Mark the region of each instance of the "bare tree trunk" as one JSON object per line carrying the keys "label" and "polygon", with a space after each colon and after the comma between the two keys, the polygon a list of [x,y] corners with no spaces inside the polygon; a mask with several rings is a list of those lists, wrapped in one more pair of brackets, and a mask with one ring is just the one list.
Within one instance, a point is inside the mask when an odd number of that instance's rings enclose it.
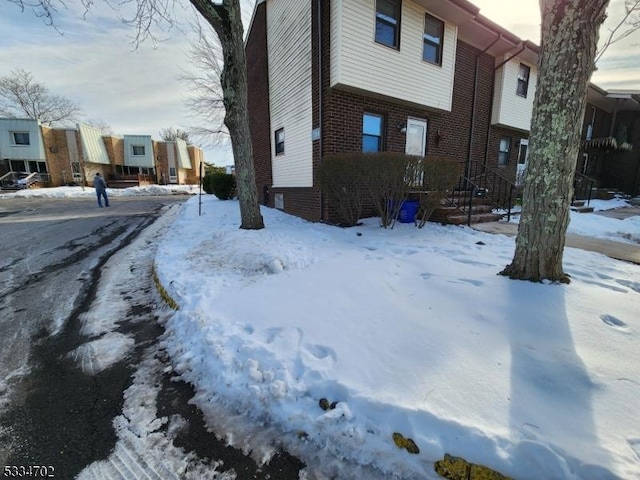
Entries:
{"label": "bare tree trunk", "polygon": [[242,229],[263,229],[264,224],[260,209],[255,178],[251,138],[248,120],[246,60],[243,37],[243,30],[239,0],[224,0],[222,4],[215,4],[210,0],[191,0],[191,2],[206,21],[212,25],[219,38],[224,58],[224,64],[221,76],[221,84],[223,91],[223,98],[226,111],[225,122],[230,134],[235,162],[237,190],[240,206]]}
{"label": "bare tree trunk", "polygon": [[523,206],[513,261],[501,273],[511,278],[535,281],[546,280],[568,282],[569,278],[563,271],[562,260],[573,190],[573,182],[579,147],[589,81],[593,72],[599,29],[605,18],[605,11],[609,0],[540,0],[542,21],[539,72],[532,119],[529,160],[524,183]]}

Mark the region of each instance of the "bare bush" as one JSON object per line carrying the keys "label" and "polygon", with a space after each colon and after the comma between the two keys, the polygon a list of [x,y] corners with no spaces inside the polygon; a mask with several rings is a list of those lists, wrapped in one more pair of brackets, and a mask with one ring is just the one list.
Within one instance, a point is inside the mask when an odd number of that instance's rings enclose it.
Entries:
{"label": "bare bush", "polygon": [[360,159],[361,154],[343,154],[325,157],[320,168],[320,184],[323,191],[332,205],[336,207],[337,211],[346,226],[355,226],[360,219],[367,199],[365,184],[366,180],[365,165]]}
{"label": "bare bush", "polygon": [[462,166],[458,161],[452,158],[443,156],[428,156],[421,160],[421,169],[423,176],[423,187],[419,194],[419,209],[416,219],[416,223],[419,228],[425,227],[424,226],[432,214],[441,204],[442,200],[458,181],[462,171]]}

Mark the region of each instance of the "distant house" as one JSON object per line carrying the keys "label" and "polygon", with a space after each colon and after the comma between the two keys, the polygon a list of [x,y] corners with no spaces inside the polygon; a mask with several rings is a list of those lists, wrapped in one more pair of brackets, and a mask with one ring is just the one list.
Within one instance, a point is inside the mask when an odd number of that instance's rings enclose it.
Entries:
{"label": "distant house", "polygon": [[640,90],[623,91],[619,90],[606,91],[592,84],[588,94],[588,103],[583,124],[583,138],[581,154],[578,160],[577,171],[595,180],[600,187],[620,191],[633,196],[640,195]]}
{"label": "distant house", "polygon": [[332,208],[322,196],[318,183],[318,169],[325,155],[358,151],[390,151],[422,156],[426,154],[447,155],[460,161],[469,180],[480,182],[490,176],[520,187],[528,156],[528,139],[537,79],[539,46],[522,39],[482,16],[476,6],[465,0],[444,0],[436,2],[420,0],[345,0],[298,2],[283,0],[261,0],[255,6],[246,43],[249,85],[249,107],[257,185],[264,203],[313,221],[331,221]]}
{"label": "distant house", "polygon": [[126,135],[122,137],[103,135],[99,130],[87,125],[79,124],[74,128],[51,128],[40,124],[39,120],[5,118],[0,120],[0,188],[6,189],[33,186],[44,187],[86,183],[98,171],[107,179],[110,187],[150,184],[154,183],[177,184],[197,183],[200,163],[204,161],[203,151],[197,147],[189,146],[181,138],[173,142],[155,141],[148,135]]}

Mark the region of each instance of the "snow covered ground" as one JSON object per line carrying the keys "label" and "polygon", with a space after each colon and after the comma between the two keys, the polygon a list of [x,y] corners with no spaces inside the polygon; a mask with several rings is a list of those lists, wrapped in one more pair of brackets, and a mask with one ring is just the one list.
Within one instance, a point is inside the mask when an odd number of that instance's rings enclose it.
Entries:
{"label": "snow covered ground", "polygon": [[[159,279],[181,308],[162,321],[166,330],[161,345],[172,358],[174,373],[195,386],[197,403],[211,427],[259,461],[267,462],[279,444],[308,463],[300,479],[435,479],[434,463],[449,452],[517,479],[640,479],[640,419],[637,400],[640,393],[639,334],[640,266],[613,260],[598,254],[569,248],[565,252],[565,270],[573,277],[570,285],[530,284],[496,275],[512,258],[515,239],[459,227],[429,224],[423,229],[400,223],[392,231],[379,228],[377,219],[367,219],[362,226],[345,229],[310,223],[264,207],[266,230],[240,231],[238,204],[206,195],[198,217],[198,198],[189,199],[161,239],[155,259]],[[620,220],[573,212],[569,232],[628,242],[640,237],[640,217]],[[154,440],[158,422],[172,423],[175,419],[157,419],[153,404],[155,386],[136,381],[137,397],[149,396],[148,412],[138,404],[127,406],[126,418],[149,417],[135,436]],[[420,452],[414,455],[393,443],[394,432],[414,441]],[[167,463],[180,462],[171,444],[164,441]],[[592,202],[596,209],[620,207],[623,201]],[[115,425],[123,442],[132,428],[120,425],[118,416]],[[206,478],[232,478],[210,470]],[[319,400],[325,399],[335,408],[321,409]],[[64,197],[78,194],[64,189]]]}
{"label": "snow covered ground", "polygon": [[[15,192],[5,193],[0,192],[0,199],[4,198],[25,197],[48,198],[83,197],[89,197],[96,198],[95,188],[91,187],[81,187],[74,186],[70,187],[62,187],[20,190]],[[107,188],[108,197],[155,195],[186,194],[195,194],[199,193],[199,187],[196,185],[151,185],[142,187],[134,187],[123,189],[117,189]]]}
{"label": "snow covered ground", "polygon": [[[376,479],[435,479],[434,463],[448,453],[491,468],[517,479],[640,479],[640,384],[639,343],[640,267],[590,252],[566,248],[564,269],[573,277],[570,285],[535,284],[510,280],[496,274],[513,259],[514,239],[455,226],[398,224],[392,231],[379,228],[377,219],[367,219],[362,226],[344,229],[309,222],[263,207],[266,230],[240,231],[238,203],[206,197],[199,217],[197,199],[189,199],[159,246],[155,261],[160,280],[181,308],[167,321],[163,344],[172,358],[176,373],[196,387],[195,402],[228,442],[259,453],[260,460],[268,460],[273,440],[308,462],[303,478]],[[572,212],[571,232],[630,242],[640,236],[640,218],[617,220]],[[420,450],[416,455],[394,445],[393,433],[412,439]],[[623,201],[595,202],[598,210],[622,205]],[[325,399],[336,408],[321,409],[320,400]]]}

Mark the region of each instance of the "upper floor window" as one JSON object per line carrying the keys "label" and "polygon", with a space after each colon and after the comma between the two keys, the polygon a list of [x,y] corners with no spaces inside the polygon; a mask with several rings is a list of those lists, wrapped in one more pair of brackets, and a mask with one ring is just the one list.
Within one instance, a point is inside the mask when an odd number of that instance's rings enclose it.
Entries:
{"label": "upper floor window", "polygon": [[425,14],[425,22],[423,38],[423,60],[439,65],[442,65],[442,54],[444,30],[444,22],[428,14]]}
{"label": "upper floor window", "polygon": [[529,81],[530,73],[530,67],[521,63],[520,62],[517,83],[517,94],[524,97],[527,97]]}
{"label": "upper floor window", "polygon": [[21,145],[26,146],[30,145],[30,137],[29,132],[11,132],[12,144],[13,145]]}
{"label": "upper floor window", "polygon": [[382,150],[383,126],[383,120],[382,116],[373,114],[365,113],[363,116],[363,126],[362,149],[363,152],[378,152]]}
{"label": "upper floor window", "polygon": [[508,165],[509,161],[511,146],[511,137],[501,137],[499,145],[498,162],[498,166],[504,166]]}
{"label": "upper floor window", "polygon": [[143,145],[132,145],[132,155],[137,156],[144,156],[145,154],[145,146]]}
{"label": "upper floor window", "polygon": [[376,20],[375,41],[381,44],[394,48],[399,49],[400,37],[400,22],[401,0],[376,0]]}
{"label": "upper floor window", "polygon": [[284,128],[280,128],[280,129],[275,131],[275,151],[276,155],[280,155],[284,154],[285,150],[285,139]]}

